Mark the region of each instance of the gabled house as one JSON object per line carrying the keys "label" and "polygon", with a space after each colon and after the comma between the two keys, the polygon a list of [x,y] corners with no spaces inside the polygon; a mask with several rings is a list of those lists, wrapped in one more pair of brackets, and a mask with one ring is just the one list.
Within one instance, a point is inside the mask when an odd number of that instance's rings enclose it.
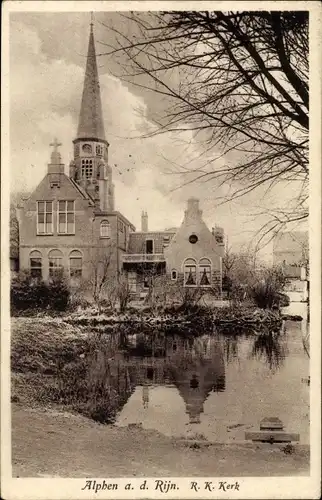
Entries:
{"label": "gabled house", "polygon": [[207,289],[216,290],[218,297],[221,293],[222,281],[222,260],[224,253],[224,237],[222,228],[217,227],[210,231],[202,218],[202,212],[199,208],[199,199],[189,198],[182,223],[178,229],[173,228],[162,232],[148,231],[147,213],[143,212],[142,217],[141,231],[130,234],[128,253],[123,255],[123,267],[128,274],[131,290],[135,293],[143,294],[149,290],[149,281],[153,276],[166,275],[172,283],[178,283],[186,287],[195,288],[201,287]]}

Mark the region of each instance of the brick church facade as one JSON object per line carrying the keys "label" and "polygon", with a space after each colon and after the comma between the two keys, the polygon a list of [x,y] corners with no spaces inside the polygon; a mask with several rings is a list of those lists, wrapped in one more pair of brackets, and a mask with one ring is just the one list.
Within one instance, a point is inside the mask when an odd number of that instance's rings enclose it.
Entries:
{"label": "brick church facade", "polygon": [[82,99],[76,138],[72,141],[74,153],[67,175],[58,149],[60,145],[56,139],[51,145],[52,151],[45,176],[29,197],[18,206],[17,214],[19,223],[19,267],[23,270],[29,270],[32,275],[47,280],[58,274],[64,274],[74,283],[90,280],[96,272],[103,273],[106,267],[110,280],[117,280],[122,273],[126,276],[133,295],[148,291],[150,274],[164,274],[173,282],[177,281],[188,287],[221,287],[224,240],[223,229],[216,227],[211,232],[203,221],[198,199],[189,199],[181,227],[159,232],[149,231],[147,213],[143,212],[141,231],[136,231],[134,225],[115,208],[115,193],[108,153],[109,144],[105,135],[93,30],[91,25]]}

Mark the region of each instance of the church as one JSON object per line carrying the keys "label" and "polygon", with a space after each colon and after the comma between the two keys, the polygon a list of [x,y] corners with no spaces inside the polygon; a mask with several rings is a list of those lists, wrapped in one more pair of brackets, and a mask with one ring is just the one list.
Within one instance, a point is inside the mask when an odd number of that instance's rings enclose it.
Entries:
{"label": "church", "polygon": [[105,133],[93,28],[91,23],[82,98],[77,132],[73,144],[73,157],[67,175],[59,150],[60,143],[55,139],[50,145],[52,149],[46,175],[28,198],[18,206],[17,215],[19,223],[19,268],[30,272],[32,276],[48,280],[57,275],[65,275],[73,285],[93,279],[97,273],[107,273],[109,280],[118,280],[120,275],[125,275],[132,293],[137,296],[148,292],[150,275],[165,275],[172,283],[177,281],[186,287],[215,287],[221,291],[222,273],[222,259],[224,251],[224,230],[216,225],[211,231],[204,223],[198,199],[189,198],[181,227],[160,231],[151,231],[148,226],[148,214],[142,211],[140,231],[121,213],[115,209],[115,193],[113,181],[113,171],[109,163],[109,144]]}

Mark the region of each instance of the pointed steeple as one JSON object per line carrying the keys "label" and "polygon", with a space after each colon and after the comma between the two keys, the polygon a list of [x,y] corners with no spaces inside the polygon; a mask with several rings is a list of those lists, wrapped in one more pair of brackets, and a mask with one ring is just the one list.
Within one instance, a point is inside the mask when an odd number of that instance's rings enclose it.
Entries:
{"label": "pointed steeple", "polygon": [[95,47],[93,29],[93,23],[91,22],[88,50],[84,83],[78,128],[77,135],[77,139],[97,139],[105,141],[105,135],[103,119],[99,80],[97,66]]}

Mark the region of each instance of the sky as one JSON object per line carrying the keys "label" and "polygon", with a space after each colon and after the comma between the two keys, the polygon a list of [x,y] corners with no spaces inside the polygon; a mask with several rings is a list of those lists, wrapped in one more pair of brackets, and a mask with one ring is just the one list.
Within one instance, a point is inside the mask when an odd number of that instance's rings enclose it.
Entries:
{"label": "sky", "polygon": [[[113,169],[116,209],[122,212],[139,230],[141,210],[147,210],[149,217],[149,230],[159,230],[180,225],[188,196],[195,196],[199,198],[205,221],[210,229],[215,225],[222,226],[234,250],[245,249],[263,222],[261,217],[254,218],[254,213],[264,209],[266,203],[272,206],[282,194],[277,193],[265,202],[262,192],[252,193],[246,197],[224,205],[219,204],[219,198],[229,192],[229,186],[218,187],[214,182],[190,183],[182,189],[182,184],[191,178],[175,174],[177,164],[181,165],[188,161],[198,166],[203,154],[203,146],[190,131],[160,134],[144,139],[146,133],[155,130],[154,116],[164,103],[157,95],[134,86],[115,76],[120,73],[119,61],[103,55],[106,50],[106,44],[113,44],[113,32],[103,25],[124,22],[117,13],[95,13],[94,26],[106,136],[109,143],[109,162]],[[10,154],[11,192],[30,191],[41,181],[47,170],[51,149],[49,145],[56,136],[62,144],[61,152],[66,171],[72,158],[72,141],[76,136],[89,33],[90,13],[20,13],[10,13]],[[263,251],[270,255],[271,247]]]}

